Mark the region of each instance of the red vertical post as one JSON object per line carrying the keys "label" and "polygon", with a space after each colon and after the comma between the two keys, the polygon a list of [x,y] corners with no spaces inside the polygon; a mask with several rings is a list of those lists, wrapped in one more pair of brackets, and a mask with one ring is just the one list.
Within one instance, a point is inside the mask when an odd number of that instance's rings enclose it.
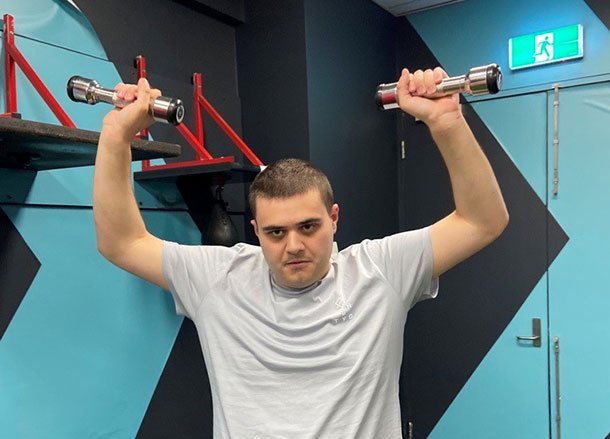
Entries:
{"label": "red vertical post", "polygon": [[9,47],[14,45],[14,28],[13,17],[8,14],[3,15],[4,27],[4,38],[5,60],[5,77],[6,99],[6,113],[17,113],[16,87],[15,62],[10,54]]}
{"label": "red vertical post", "polygon": [[[135,59],[135,66],[137,70],[137,75],[138,79],[141,78],[146,78],[146,63],[145,59],[142,55],[138,55]],[[144,129],[139,133],[139,138],[147,140],[149,139],[149,134],[148,129]],[[147,170],[151,168],[150,164],[150,160],[146,159],[142,161],[142,171]]]}
{"label": "red vertical post", "polygon": [[200,105],[198,101],[198,96],[202,95],[202,81],[200,73],[193,73],[194,97],[194,116],[196,127],[196,137],[200,144],[205,147],[204,138],[203,122],[201,109]]}
{"label": "red vertical post", "polygon": [[61,123],[65,126],[75,128],[74,124],[41,80],[27,61],[14,44],[6,46],[6,49],[9,53],[11,57],[20,68],[23,73],[34,87],[40,96],[45,102],[49,108]]}
{"label": "red vertical post", "polygon": [[15,45],[14,36],[14,24],[13,17],[9,14],[3,15],[4,25],[5,73],[6,91],[7,98],[6,100],[7,112],[5,115],[12,115],[17,112],[15,64],[19,66],[23,73],[60,122],[65,126],[75,128],[75,125],[64,111]]}

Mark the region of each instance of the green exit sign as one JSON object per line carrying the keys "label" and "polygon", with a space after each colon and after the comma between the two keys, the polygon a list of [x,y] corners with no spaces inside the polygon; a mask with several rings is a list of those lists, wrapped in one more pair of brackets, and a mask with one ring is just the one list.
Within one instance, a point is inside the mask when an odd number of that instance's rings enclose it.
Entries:
{"label": "green exit sign", "polygon": [[582,25],[572,25],[554,29],[547,31],[534,33],[509,39],[509,66],[511,70],[519,69],[552,63],[561,61],[583,57],[583,29]]}

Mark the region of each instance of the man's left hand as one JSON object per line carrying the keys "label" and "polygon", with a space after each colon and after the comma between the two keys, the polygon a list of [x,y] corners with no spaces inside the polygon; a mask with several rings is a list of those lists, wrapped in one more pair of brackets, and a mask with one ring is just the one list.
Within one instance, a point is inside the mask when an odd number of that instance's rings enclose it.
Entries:
{"label": "man's left hand", "polygon": [[433,129],[437,127],[441,128],[462,117],[459,106],[459,95],[457,94],[440,97],[433,96],[436,92],[436,87],[444,78],[448,76],[441,67],[436,67],[434,70],[428,69],[424,71],[420,70],[410,73],[408,69],[403,69],[402,73],[397,85],[397,97],[400,108],[407,113],[423,121],[429,128]]}

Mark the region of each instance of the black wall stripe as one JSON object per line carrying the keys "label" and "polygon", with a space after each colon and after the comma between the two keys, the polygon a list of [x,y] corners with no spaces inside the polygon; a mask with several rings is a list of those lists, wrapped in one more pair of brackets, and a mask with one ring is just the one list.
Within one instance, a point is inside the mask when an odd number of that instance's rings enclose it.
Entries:
{"label": "black wall stripe", "polygon": [[[404,426],[410,421],[414,423],[414,437],[427,437],[473,372],[509,323],[568,239],[566,235],[483,122],[469,104],[463,103],[463,111],[471,128],[494,168],[511,216],[510,224],[502,236],[490,246],[441,277],[441,290],[437,300],[420,303],[410,312],[405,333],[405,351],[401,384],[401,396]],[[432,140],[427,127],[407,116],[401,116],[402,136],[407,148],[401,171],[401,197],[405,202],[402,216],[404,229],[412,229],[431,224],[454,209],[448,174],[439,152]],[[438,64],[433,55],[409,23],[405,21],[405,28],[401,30],[401,38],[407,37],[408,54],[406,50],[399,51],[398,60],[414,66],[430,67]]]}
{"label": "black wall stripe", "polygon": [[183,323],[162,374],[149,405],[137,435],[138,439],[192,438],[209,439],[213,437],[212,401],[210,385],[195,325],[188,319],[184,319]]}
{"label": "black wall stripe", "polygon": [[2,338],[9,324],[27,292],[40,267],[40,263],[11,221],[0,206],[0,339]]}
{"label": "black wall stripe", "polygon": [[602,22],[610,29],[610,3],[606,0],[585,0],[585,2],[593,11]]}

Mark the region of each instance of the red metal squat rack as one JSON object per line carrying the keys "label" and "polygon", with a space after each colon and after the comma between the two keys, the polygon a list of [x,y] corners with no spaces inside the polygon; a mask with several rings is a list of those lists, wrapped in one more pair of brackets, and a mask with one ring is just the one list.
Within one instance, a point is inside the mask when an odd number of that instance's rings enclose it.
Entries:
{"label": "red metal squat rack", "polygon": [[[234,156],[215,158],[208,152],[204,145],[204,132],[202,116],[202,109],[206,111],[231,140],[244,154],[253,165],[258,166],[263,166],[262,162],[223,118],[202,94],[202,80],[201,73],[193,73],[192,81],[194,88],[193,94],[194,102],[194,114],[196,129],[196,136],[189,130],[183,122],[175,127],[185,139],[193,148],[197,156],[196,160],[151,166],[149,160],[142,160],[142,171],[182,168],[200,165],[213,164],[227,162],[234,162]],[[142,55],[138,55],[135,60],[138,78],[146,78],[146,60]],[[142,133],[140,138],[148,138],[148,130]]]}
{"label": "red metal squat rack", "polygon": [[[204,148],[204,133],[201,109],[205,110],[253,165],[262,167],[263,163],[214,108],[202,94],[202,82],[200,73],[194,73],[192,80],[194,87],[194,106],[196,130],[196,136],[189,130],[183,122],[175,127],[195,151],[197,157],[194,161],[180,162],[151,166],[149,160],[142,160],[142,171],[172,169],[221,163],[230,163],[235,161],[233,156],[215,158]],[[75,125],[15,45],[14,34],[14,19],[10,14],[3,14],[4,28],[5,68],[6,113],[0,114],[1,117],[20,117],[17,108],[16,74],[15,65],[19,67],[54,114],[62,125],[76,129]],[[146,77],[146,62],[144,57],[140,55],[135,60],[139,78]],[[148,130],[143,130],[138,137],[148,140]]]}
{"label": "red metal squat rack", "polygon": [[14,23],[13,16],[5,13],[3,17],[4,29],[5,71],[6,107],[6,113],[0,114],[0,116],[7,117],[19,117],[17,106],[16,75],[15,64],[17,64],[27,78],[63,126],[76,128],[75,125],[30,65],[25,58],[17,48],[14,39]]}

